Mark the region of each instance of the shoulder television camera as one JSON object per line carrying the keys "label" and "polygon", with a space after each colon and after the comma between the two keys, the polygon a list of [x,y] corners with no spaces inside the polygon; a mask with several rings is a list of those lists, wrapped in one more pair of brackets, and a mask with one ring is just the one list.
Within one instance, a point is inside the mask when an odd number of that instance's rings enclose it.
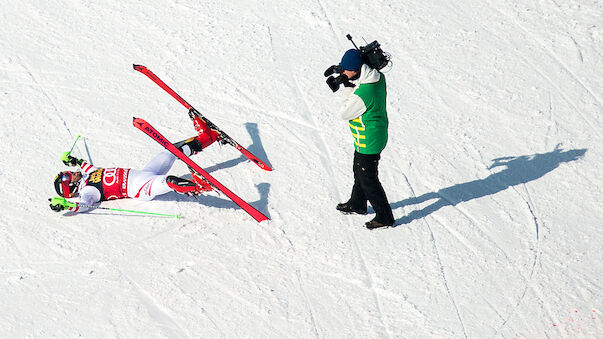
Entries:
{"label": "shoulder television camera", "polygon": [[[383,51],[380,45],[376,40],[366,45],[359,48],[357,46],[354,42],[350,34],[345,35],[351,42],[355,48],[359,50],[364,63],[370,67],[377,70],[381,70],[390,63],[391,58],[390,54]],[[353,87],[353,84],[350,83],[348,77],[342,74],[336,77],[331,75],[335,73],[342,73],[342,68],[338,65],[332,65],[324,72],[324,76],[329,78],[326,81],[333,92],[336,92],[342,83],[347,87]]]}
{"label": "shoulder television camera", "polygon": [[387,53],[383,52],[378,41],[374,41],[370,43],[365,46],[358,48],[352,39],[351,35],[347,33],[346,37],[351,41],[355,48],[360,50],[364,63],[373,68],[379,71],[390,63],[391,56]]}

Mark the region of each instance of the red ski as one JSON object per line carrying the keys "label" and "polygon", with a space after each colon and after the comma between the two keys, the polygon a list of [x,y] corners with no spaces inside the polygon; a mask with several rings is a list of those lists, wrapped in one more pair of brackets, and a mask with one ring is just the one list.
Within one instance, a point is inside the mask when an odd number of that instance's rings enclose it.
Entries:
{"label": "red ski", "polygon": [[224,132],[213,123],[205,117],[197,110],[166,84],[150,70],[146,66],[133,64],[133,68],[145,75],[158,85],[189,110],[189,115],[192,120],[196,116],[205,121],[210,128],[217,131],[221,137],[221,142],[226,143],[231,145],[241,152],[242,154],[261,168],[267,171],[273,170],[266,164],[242,146]]}
{"label": "red ski", "polygon": [[250,205],[227,188],[208,173],[177,148],[153,127],[146,121],[140,118],[133,118],[133,125],[145,133],[156,141],[169,151],[179,158],[191,168],[203,177],[217,189],[221,191],[256,220],[256,221],[261,222],[265,220],[270,220],[266,216]]}

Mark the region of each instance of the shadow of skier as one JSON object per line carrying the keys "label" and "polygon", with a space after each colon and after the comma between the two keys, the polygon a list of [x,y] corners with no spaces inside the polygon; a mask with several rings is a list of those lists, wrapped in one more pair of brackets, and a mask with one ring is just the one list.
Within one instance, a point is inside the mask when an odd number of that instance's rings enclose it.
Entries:
{"label": "shadow of skier", "polygon": [[577,149],[564,151],[557,146],[555,150],[547,153],[510,157],[505,157],[493,159],[493,163],[488,169],[499,167],[504,167],[504,169],[485,178],[455,185],[422,195],[418,197],[406,199],[392,204],[392,209],[425,202],[432,199],[437,199],[432,204],[420,210],[415,210],[396,221],[395,225],[407,224],[415,220],[423,218],[435,212],[445,206],[454,206],[460,203],[498,193],[510,187],[538,179],[558,167],[561,163],[574,161],[579,159],[586,153],[587,149]]}

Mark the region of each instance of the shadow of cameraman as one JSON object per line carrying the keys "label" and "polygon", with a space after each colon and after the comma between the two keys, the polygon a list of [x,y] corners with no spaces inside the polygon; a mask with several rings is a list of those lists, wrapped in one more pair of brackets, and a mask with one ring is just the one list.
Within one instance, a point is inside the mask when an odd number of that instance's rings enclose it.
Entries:
{"label": "shadow of cameraman", "polygon": [[407,224],[415,220],[423,218],[435,212],[445,206],[455,206],[460,203],[498,193],[512,186],[529,182],[540,178],[555,169],[562,163],[578,160],[586,153],[587,149],[578,149],[563,151],[557,147],[554,151],[546,153],[513,157],[504,157],[493,159],[493,163],[488,169],[499,167],[504,167],[504,169],[485,178],[455,185],[441,189],[436,192],[430,192],[414,198],[409,198],[392,204],[393,209],[415,204],[419,204],[434,199],[438,199],[430,205],[420,210],[415,210],[396,221],[396,225]]}

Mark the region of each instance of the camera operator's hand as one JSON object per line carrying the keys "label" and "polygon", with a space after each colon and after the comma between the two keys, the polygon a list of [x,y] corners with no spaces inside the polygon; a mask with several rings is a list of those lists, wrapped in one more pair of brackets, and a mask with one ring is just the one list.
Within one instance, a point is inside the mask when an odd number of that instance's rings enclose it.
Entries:
{"label": "camera operator's hand", "polygon": [[335,73],[341,73],[342,71],[340,65],[332,65],[324,72],[324,76],[327,77]]}
{"label": "camera operator's hand", "polygon": [[335,92],[339,89],[339,84],[336,79],[335,77],[331,76],[330,75],[326,81],[327,84],[332,91]]}
{"label": "camera operator's hand", "polygon": [[354,87],[354,85],[349,82],[349,78],[345,74],[341,74],[337,77],[330,76],[326,81],[326,82],[332,91],[335,92],[340,88],[340,84],[344,84],[345,87]]}

